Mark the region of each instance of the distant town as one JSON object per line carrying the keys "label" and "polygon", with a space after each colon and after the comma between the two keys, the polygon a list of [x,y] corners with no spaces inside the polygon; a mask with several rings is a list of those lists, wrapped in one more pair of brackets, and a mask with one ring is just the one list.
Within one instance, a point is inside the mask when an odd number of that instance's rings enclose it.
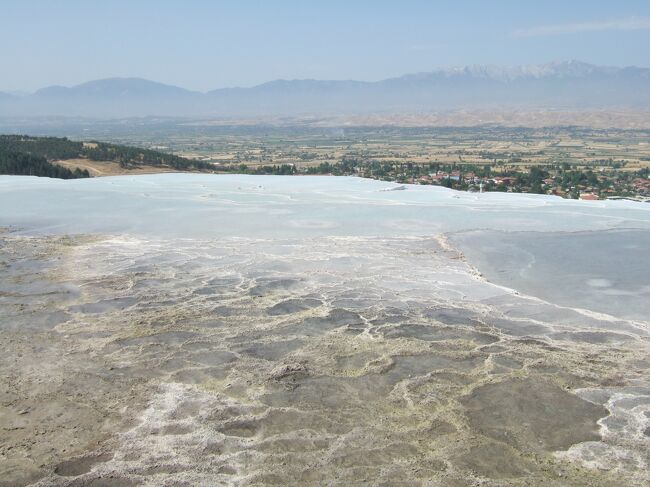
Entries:
{"label": "distant town", "polygon": [[318,166],[300,167],[291,164],[275,165],[248,166],[244,164],[222,166],[221,169],[227,172],[286,175],[310,175],[323,174],[340,176],[351,175],[405,184],[438,185],[453,189],[474,192],[501,192],[547,194],[573,199],[589,200],[612,199],[627,199],[637,201],[650,202],[650,171],[648,167],[634,171],[622,171],[619,164],[612,163],[611,168],[585,169],[567,164],[545,167],[533,166],[528,169],[510,169],[499,166],[486,165],[482,166],[432,163],[428,164],[396,163],[372,161],[368,162],[352,159],[344,159],[339,164],[322,163]]}
{"label": "distant town", "polygon": [[405,184],[439,185],[459,190],[482,192],[506,192],[547,194],[567,198],[589,200],[616,199],[650,201],[650,130],[598,129],[571,126],[534,128],[512,127],[353,127],[326,129],[299,125],[284,127],[254,126],[202,127],[192,134],[170,133],[158,137],[148,134],[115,137],[113,141],[147,147],[164,142],[163,147],[157,148],[210,164],[218,171],[264,174],[314,174],[353,175]]}
{"label": "distant town", "polygon": [[621,199],[650,202],[650,148],[647,131],[593,131],[562,128],[550,130],[498,129],[458,129],[421,131],[374,129],[365,128],[341,137],[295,131],[288,140],[238,129],[235,133],[202,134],[195,139],[183,136],[106,137],[112,142],[100,142],[95,139],[76,141],[65,138],[12,135],[0,136],[0,174],[17,174],[65,178],[90,177],[177,171],[277,175],[315,175],[356,176],[404,184],[437,185],[468,192],[500,192],[546,194],[566,198],[586,200]]}

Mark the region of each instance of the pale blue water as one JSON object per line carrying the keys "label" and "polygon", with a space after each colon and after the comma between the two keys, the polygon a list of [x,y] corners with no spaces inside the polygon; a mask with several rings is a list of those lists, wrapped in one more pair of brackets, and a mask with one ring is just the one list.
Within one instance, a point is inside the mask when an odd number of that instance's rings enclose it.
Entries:
{"label": "pale blue water", "polygon": [[408,185],[405,191],[381,191],[398,185],[351,177],[301,177],[222,175],[162,174],[88,179],[67,181],[30,177],[0,176],[0,226],[12,226],[28,232],[47,233],[113,233],[170,238],[211,238],[229,236],[269,238],[336,235],[389,236],[430,235],[462,230],[485,229],[501,230],[574,231],[621,228],[650,228],[650,205],[628,202],[581,202],[546,196],[490,193],[480,195],[453,191],[440,187]]}
{"label": "pale blue water", "polygon": [[650,321],[650,232],[642,230],[611,230],[613,231],[556,233],[524,232],[507,233],[490,231],[471,232],[454,236],[452,241],[461,248],[470,262],[479,269],[488,280],[564,306],[577,307],[608,314],[621,318]]}

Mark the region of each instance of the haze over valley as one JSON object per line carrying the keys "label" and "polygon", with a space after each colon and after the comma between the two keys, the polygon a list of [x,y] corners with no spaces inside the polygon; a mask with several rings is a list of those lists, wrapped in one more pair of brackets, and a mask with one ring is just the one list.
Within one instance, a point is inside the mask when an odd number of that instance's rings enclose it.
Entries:
{"label": "haze over valley", "polygon": [[220,117],[226,118],[259,116],[350,115],[393,113],[425,113],[433,111],[461,109],[496,109],[500,110],[553,108],[558,109],[633,108],[639,110],[650,109],[650,69],[635,67],[618,68],[593,65],[577,61],[565,61],[540,65],[518,66],[472,66],[434,70],[375,82],[348,81],[298,80],[275,80],[249,88],[223,88],[202,93],[139,78],[114,78],[91,81],[70,87],[49,86],[27,95],[0,94],[0,112],[6,116],[79,116],[95,118],[138,117],[153,116]]}

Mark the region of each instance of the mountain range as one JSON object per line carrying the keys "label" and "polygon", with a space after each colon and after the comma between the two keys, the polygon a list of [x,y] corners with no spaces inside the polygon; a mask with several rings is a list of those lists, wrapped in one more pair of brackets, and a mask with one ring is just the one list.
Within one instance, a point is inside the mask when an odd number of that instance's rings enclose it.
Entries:
{"label": "mountain range", "polygon": [[577,61],[568,61],[541,65],[519,66],[475,66],[441,69],[377,81],[276,80],[249,88],[224,88],[202,93],[139,78],[112,78],[93,81],[70,87],[50,86],[28,95],[0,94],[0,116],[77,116],[101,118],[160,116],[214,117],[319,115],[424,112],[456,109],[523,108],[600,108],[615,107],[650,108],[650,68],[597,66]]}

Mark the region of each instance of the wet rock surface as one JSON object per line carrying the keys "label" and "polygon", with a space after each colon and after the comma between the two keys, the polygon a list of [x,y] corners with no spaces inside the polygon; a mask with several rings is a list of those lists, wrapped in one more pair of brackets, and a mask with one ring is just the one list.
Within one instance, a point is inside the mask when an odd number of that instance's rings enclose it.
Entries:
{"label": "wet rock surface", "polygon": [[508,380],[478,387],[468,396],[461,400],[467,412],[471,426],[484,435],[525,451],[529,449],[553,451],[566,449],[573,444],[600,439],[597,421],[608,414],[607,409],[584,400],[547,381],[532,378]]}
{"label": "wet rock surface", "polygon": [[28,237],[0,235],[0,369],[0,485],[77,486],[155,485],[323,485],[390,485],[592,485],[596,486],[643,485],[648,482],[650,393],[647,358],[650,344],[645,324],[586,314],[519,295],[481,280],[455,253],[431,238],[328,238],[293,240],[150,241],[102,236]]}

